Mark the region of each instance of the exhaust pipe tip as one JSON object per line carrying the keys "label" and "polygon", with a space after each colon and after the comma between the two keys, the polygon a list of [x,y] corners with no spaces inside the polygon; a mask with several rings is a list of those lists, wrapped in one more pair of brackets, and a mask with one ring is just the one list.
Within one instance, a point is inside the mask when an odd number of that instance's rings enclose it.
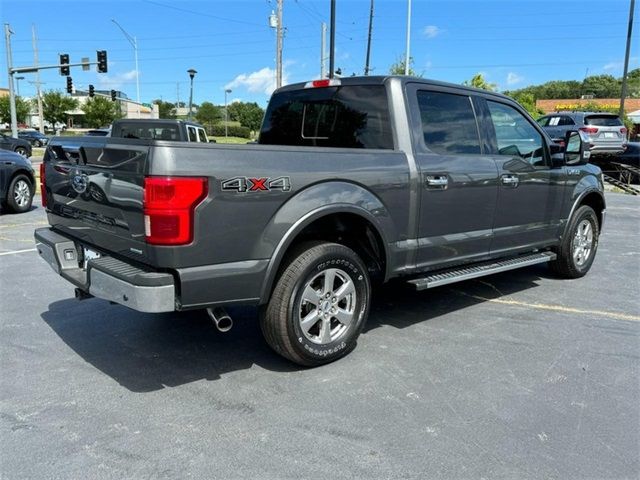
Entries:
{"label": "exhaust pipe tip", "polygon": [[207,313],[213,322],[216,327],[220,332],[225,333],[231,330],[233,326],[233,321],[232,319],[223,308],[218,307],[214,308],[207,308]]}

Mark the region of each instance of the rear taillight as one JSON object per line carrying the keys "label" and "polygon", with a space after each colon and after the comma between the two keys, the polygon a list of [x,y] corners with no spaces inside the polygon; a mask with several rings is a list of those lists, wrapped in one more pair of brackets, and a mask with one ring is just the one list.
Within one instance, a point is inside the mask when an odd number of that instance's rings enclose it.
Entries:
{"label": "rear taillight", "polygon": [[206,178],[196,177],[145,177],[144,182],[144,209],[145,235],[147,243],[158,245],[184,245],[192,242],[194,230],[194,211],[197,205],[208,195],[208,182]]}
{"label": "rear taillight", "polygon": [[40,183],[41,200],[42,206],[45,207],[47,206],[46,188],[45,173],[45,165],[44,163],[45,162],[41,163],[39,168],[40,176],[40,180],[39,185]]}
{"label": "rear taillight", "polygon": [[578,129],[588,134],[594,134],[598,132],[598,128],[594,127],[582,127]]}
{"label": "rear taillight", "polygon": [[627,128],[626,127],[622,127],[620,130],[620,132],[622,135],[626,135],[627,131]]}

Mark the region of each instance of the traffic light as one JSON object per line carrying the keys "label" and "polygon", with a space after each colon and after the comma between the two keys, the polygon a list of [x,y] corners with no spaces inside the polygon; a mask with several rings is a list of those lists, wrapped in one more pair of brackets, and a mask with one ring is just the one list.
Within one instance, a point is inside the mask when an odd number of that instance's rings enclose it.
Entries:
{"label": "traffic light", "polygon": [[111,90],[110,93],[111,99],[112,101],[116,101],[116,92],[115,90]]}
{"label": "traffic light", "polygon": [[92,86],[91,83],[88,88],[88,93],[89,97],[94,97],[95,93],[95,89],[93,84]]}
{"label": "traffic light", "polygon": [[73,84],[72,77],[68,76],[66,78],[66,90],[69,94],[73,93]]}
{"label": "traffic light", "polygon": [[59,68],[60,74],[60,75],[64,76],[68,76],[70,74],[69,59],[69,55],[67,54],[60,54],[59,56],[60,70]]}
{"label": "traffic light", "polygon": [[97,72],[100,73],[107,73],[108,69],[107,64],[107,51],[105,50],[100,50],[98,51],[97,52]]}

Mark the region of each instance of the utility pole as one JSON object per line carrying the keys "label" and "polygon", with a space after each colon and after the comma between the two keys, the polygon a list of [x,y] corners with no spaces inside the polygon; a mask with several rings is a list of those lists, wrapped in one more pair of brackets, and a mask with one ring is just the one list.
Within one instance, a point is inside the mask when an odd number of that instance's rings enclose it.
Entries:
{"label": "utility pole", "polygon": [[330,36],[329,73],[329,78],[332,79],[334,78],[334,74],[335,64],[334,65],[335,55],[335,10],[336,6],[335,4],[335,0],[331,0],[330,6],[331,10],[330,17],[330,25],[331,29]]}
{"label": "utility pole", "polygon": [[10,115],[12,136],[17,138],[17,121],[16,102],[13,83],[13,73],[11,43],[10,37],[13,32],[12,32],[8,23],[4,23],[5,31],[5,40],[7,55],[8,83],[10,102]]}
{"label": "utility pole", "polygon": [[283,7],[283,0],[277,0],[277,18],[276,35],[277,39],[276,48],[276,88],[280,88],[282,85],[282,61],[283,39],[283,29],[282,25]]}
{"label": "utility pole", "polygon": [[366,56],[364,75],[367,76],[369,75],[370,67],[369,68],[370,62],[370,55],[371,45],[372,33],[372,29],[374,10],[374,0],[371,0],[370,7],[370,14],[369,21],[368,36]]}
{"label": "utility pole", "polygon": [[326,23],[322,22],[321,25],[321,41],[320,70],[320,78],[322,79],[326,78],[326,35],[327,27]]}
{"label": "utility pole", "polygon": [[411,18],[411,0],[408,0],[407,26],[406,46],[405,69],[405,75],[409,75],[410,63],[410,40]]}
{"label": "utility pole", "polygon": [[633,21],[634,12],[635,0],[631,0],[630,3],[629,19],[627,36],[624,69],[622,81],[621,96],[619,113],[619,117],[622,119],[624,116],[624,107],[625,99],[627,92],[627,79],[630,49]]}
{"label": "utility pole", "polygon": [[[39,120],[40,132],[44,134],[44,126],[43,107],[42,102],[41,91],[40,86],[41,86],[39,70],[36,70],[36,81],[35,83],[36,87],[37,103]],[[32,39],[34,54],[34,65],[37,69],[39,60],[38,57],[38,53],[36,31],[35,24],[32,24]]]}

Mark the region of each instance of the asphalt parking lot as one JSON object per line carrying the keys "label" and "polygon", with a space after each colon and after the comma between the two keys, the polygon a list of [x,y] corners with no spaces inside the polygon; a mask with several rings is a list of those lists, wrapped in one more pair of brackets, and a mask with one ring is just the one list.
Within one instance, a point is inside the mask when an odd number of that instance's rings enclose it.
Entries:
{"label": "asphalt parking lot", "polygon": [[203,313],[146,315],[96,299],[76,302],[71,286],[57,276],[33,251],[33,229],[47,224],[41,206],[25,214],[0,216],[0,477],[4,479],[199,478],[322,478],[631,479],[640,477],[640,198],[608,193],[608,216],[595,264],[588,277],[571,281],[555,279],[544,265],[417,293],[401,284],[390,285],[375,294],[371,318],[353,354],[331,365],[311,370],[298,368],[272,353],[262,339],[253,309],[233,309],[237,327],[227,334],[218,333]]}

